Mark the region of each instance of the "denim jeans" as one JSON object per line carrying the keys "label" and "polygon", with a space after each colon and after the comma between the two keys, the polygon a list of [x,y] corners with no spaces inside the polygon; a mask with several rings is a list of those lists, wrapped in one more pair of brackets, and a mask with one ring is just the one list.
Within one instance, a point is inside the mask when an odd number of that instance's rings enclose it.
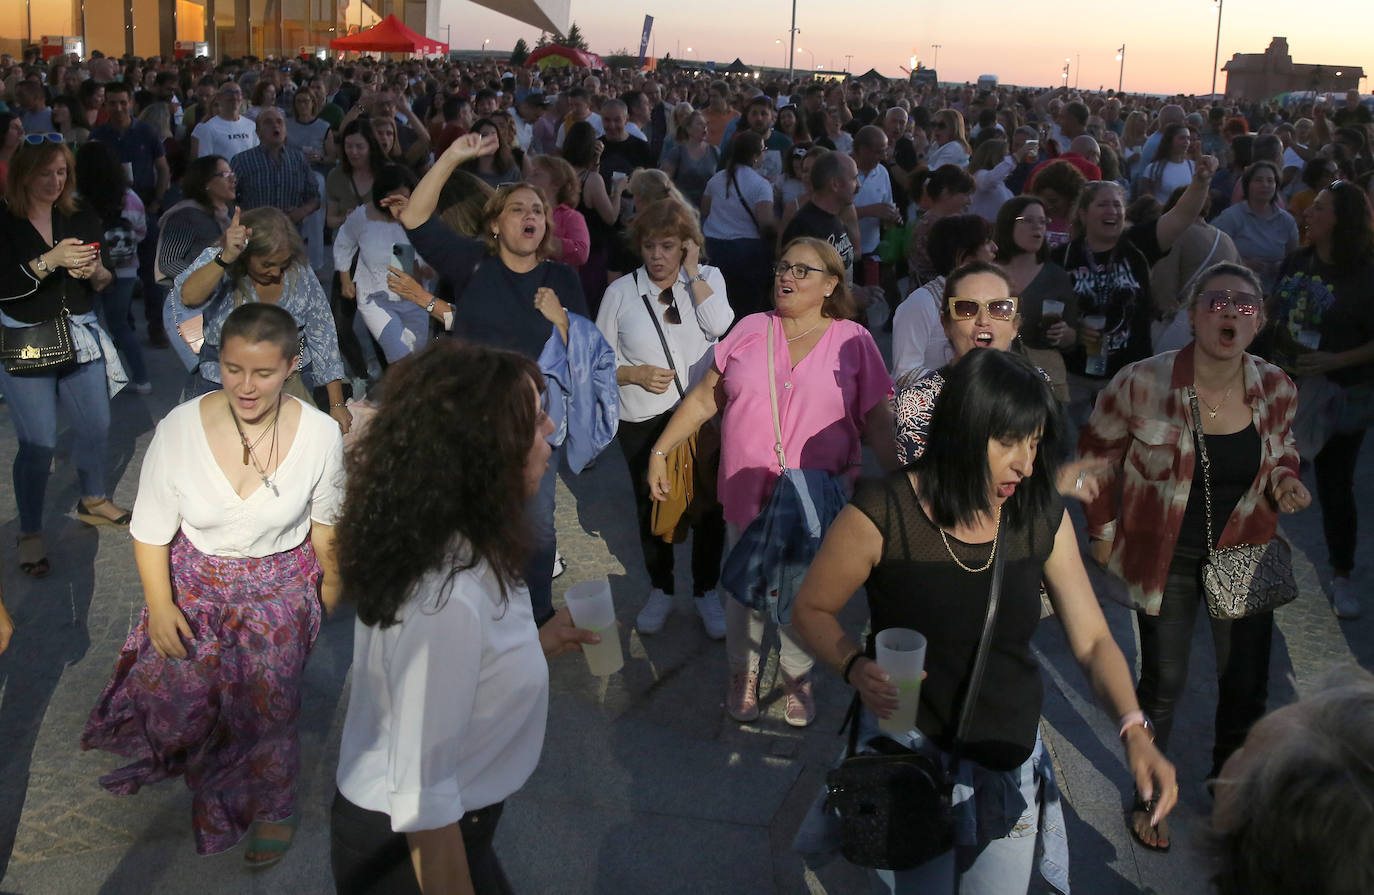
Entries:
{"label": "denim jeans", "polygon": [[149,381],[147,366],[134,328],[130,320],[129,311],[137,279],[132,277],[116,277],[110,286],[99,294],[106,329],[116,347],[123,356],[134,383],[145,383]]}
{"label": "denim jeans", "polygon": [[531,537],[531,549],[525,571],[525,580],[530,594],[534,617],[539,620],[552,609],[552,575],[556,544],[555,517],[555,493],[558,468],[563,455],[562,446],[553,448],[548,467],[541,479],[538,493],[526,502],[526,515]]}
{"label": "denim jeans", "polygon": [[429,340],[430,326],[430,315],[421,307],[407,300],[391,300],[385,291],[359,299],[357,311],[372,337],[382,349],[387,363],[394,363],[415,352],[423,349]]}
{"label": "denim jeans", "polygon": [[83,497],[104,498],[108,496],[106,485],[106,459],[110,412],[105,361],[100,358],[81,365],[63,375],[13,376],[0,369],[0,389],[9,405],[19,445],[13,465],[13,478],[22,534],[35,534],[42,530],[44,497],[58,435],[58,408],[60,404],[74,431],[73,454]]}
{"label": "denim jeans", "polygon": [[[1033,871],[1037,838],[1033,834],[1014,838],[1000,838],[987,843],[979,849],[959,847],[908,871],[872,871],[871,888],[874,895],[1001,895],[1027,892]],[[957,867],[965,865],[967,869],[959,873]]]}

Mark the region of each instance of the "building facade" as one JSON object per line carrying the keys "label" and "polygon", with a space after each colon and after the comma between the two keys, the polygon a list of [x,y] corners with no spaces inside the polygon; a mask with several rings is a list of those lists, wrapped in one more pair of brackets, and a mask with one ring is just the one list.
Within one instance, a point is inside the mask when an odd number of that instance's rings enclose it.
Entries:
{"label": "building facade", "polygon": [[1221,68],[1227,74],[1225,98],[1251,101],[1266,100],[1283,93],[1296,91],[1339,92],[1358,88],[1364,73],[1359,65],[1346,65],[1294,63],[1285,37],[1274,37],[1264,54],[1236,54]]}

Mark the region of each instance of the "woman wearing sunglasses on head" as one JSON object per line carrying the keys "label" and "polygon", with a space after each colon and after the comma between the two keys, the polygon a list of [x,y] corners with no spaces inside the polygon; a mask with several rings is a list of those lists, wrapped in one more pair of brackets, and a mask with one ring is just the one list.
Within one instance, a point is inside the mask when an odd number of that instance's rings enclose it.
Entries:
{"label": "woman wearing sunglasses on head", "polygon": [[75,202],[74,157],[58,134],[34,134],[25,139],[11,161],[4,208],[0,212],[0,309],[4,354],[0,388],[8,404],[19,444],[13,468],[14,488],[20,517],[19,556],[20,570],[36,578],[48,574],[50,567],[42,537],[44,497],[57,440],[59,405],[75,433],[73,456],[81,488],[75,514],[86,524],[127,526],[131,514],[108,499],[106,446],[110,420],[109,397],[124,377],[112,342],[98,324],[92,299],[111,284],[114,276],[102,263],[99,244],[105,231],[97,215]]}
{"label": "woman wearing sunglasses on head", "polygon": [[[1265,319],[1260,284],[1249,268],[1227,262],[1211,266],[1197,281],[1189,311],[1195,340],[1181,350],[1166,352],[1123,368],[1103,391],[1079,441],[1080,457],[1104,459],[1121,479],[1119,488],[1105,488],[1085,506],[1093,557],[1124,579],[1138,618],[1141,664],[1138,698],[1142,709],[1153,722],[1157,746],[1167,752],[1176,702],[1186,684],[1193,629],[1202,597],[1201,572],[1210,550],[1245,544],[1265,545],[1275,538],[1279,513],[1295,513],[1312,500],[1298,476],[1299,458],[1291,427],[1297,404],[1297,389],[1283,370],[1245,352]],[[1218,702],[1211,778],[1215,776],[1265,710],[1273,610],[1234,620],[1210,620],[1218,659]],[[1147,849],[1168,850],[1168,828],[1150,823],[1153,806],[1138,793],[1130,815],[1131,832]],[[1195,417],[1201,421],[1201,440],[1195,433]]]}
{"label": "woman wearing sunglasses on head", "polygon": [[[652,448],[647,468],[653,499],[665,500],[671,490],[665,457],[719,412],[723,412],[719,485],[729,545],[734,545],[767,504],[781,473],[780,458],[800,470],[817,470],[842,479],[850,489],[861,465],[861,437],[873,448],[884,468],[892,468],[891,380],[869,330],[853,321],[858,312],[850,296],[840,255],[828,242],[806,237],[789,242],[773,272],[775,310],[746,316],[714,348],[712,367],[683,400]],[[745,606],[739,594],[726,601],[726,637],[730,674],[726,710],[737,721],[748,722],[759,718],[758,678],[766,613]],[[809,674],[814,662],[786,623],[779,627],[785,720],[795,727],[814,721],[815,706]],[[778,440],[770,391],[776,393]]]}

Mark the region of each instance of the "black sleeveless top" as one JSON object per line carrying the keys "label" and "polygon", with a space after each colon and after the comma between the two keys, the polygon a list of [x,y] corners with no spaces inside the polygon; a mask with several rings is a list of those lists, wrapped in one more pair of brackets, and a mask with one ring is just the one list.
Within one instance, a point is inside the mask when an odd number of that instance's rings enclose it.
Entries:
{"label": "black sleeveless top", "polygon": [[[906,472],[895,472],[881,479],[860,482],[851,503],[871,519],[884,538],[882,557],[866,582],[873,633],[892,627],[912,628],[928,638],[925,668],[928,675],[921,688],[916,727],[943,749],[950,751],[986,615],[991,569],[973,574],[954,564],[949,549],[969,568],[981,568],[989,559],[992,543],[969,545],[950,537],[948,551],[937,526],[925,515]],[[997,549],[1006,550],[1001,597],[987,664],[962,754],[991,770],[1011,770],[1023,764],[1033,751],[1043,696],[1039,667],[1031,652],[1030,641],[1041,615],[1040,591],[1043,565],[1049,556],[1064,510],[1058,496],[1045,513],[1019,529],[1001,528]],[[867,655],[875,654],[871,637]]]}

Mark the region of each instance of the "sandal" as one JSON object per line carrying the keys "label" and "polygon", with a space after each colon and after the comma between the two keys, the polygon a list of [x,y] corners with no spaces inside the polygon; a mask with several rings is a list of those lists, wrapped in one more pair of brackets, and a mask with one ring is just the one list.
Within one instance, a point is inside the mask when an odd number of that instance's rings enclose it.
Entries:
{"label": "sandal", "polygon": [[19,535],[18,541],[19,567],[21,572],[34,578],[42,578],[49,574],[50,566],[41,534]]}
{"label": "sandal", "polygon": [[91,507],[99,507],[112,503],[105,498],[95,503],[87,505],[83,500],[78,500],[75,511],[78,519],[87,525],[96,526],[106,525],[120,527],[127,527],[132,519],[132,511],[124,511],[119,517],[110,517],[100,514],[91,512]]}
{"label": "sandal", "polygon": [[1155,809],[1155,799],[1145,800],[1136,792],[1132,806],[1127,816],[1128,827],[1132,835],[1140,845],[1152,851],[1166,853],[1170,850],[1169,833],[1165,822],[1162,818],[1159,824],[1150,826],[1150,830],[1154,833],[1155,843],[1148,842],[1140,833],[1139,820],[1143,813],[1146,824]]}
{"label": "sandal", "polygon": [[[294,843],[294,837],[299,821],[299,815],[293,815],[287,819],[279,821],[258,821],[245,853],[245,863],[254,868],[265,868],[277,864]],[[291,833],[287,839],[263,838],[261,834],[261,825],[266,823],[289,828]],[[253,859],[248,856],[255,853],[269,855],[265,858]]]}

